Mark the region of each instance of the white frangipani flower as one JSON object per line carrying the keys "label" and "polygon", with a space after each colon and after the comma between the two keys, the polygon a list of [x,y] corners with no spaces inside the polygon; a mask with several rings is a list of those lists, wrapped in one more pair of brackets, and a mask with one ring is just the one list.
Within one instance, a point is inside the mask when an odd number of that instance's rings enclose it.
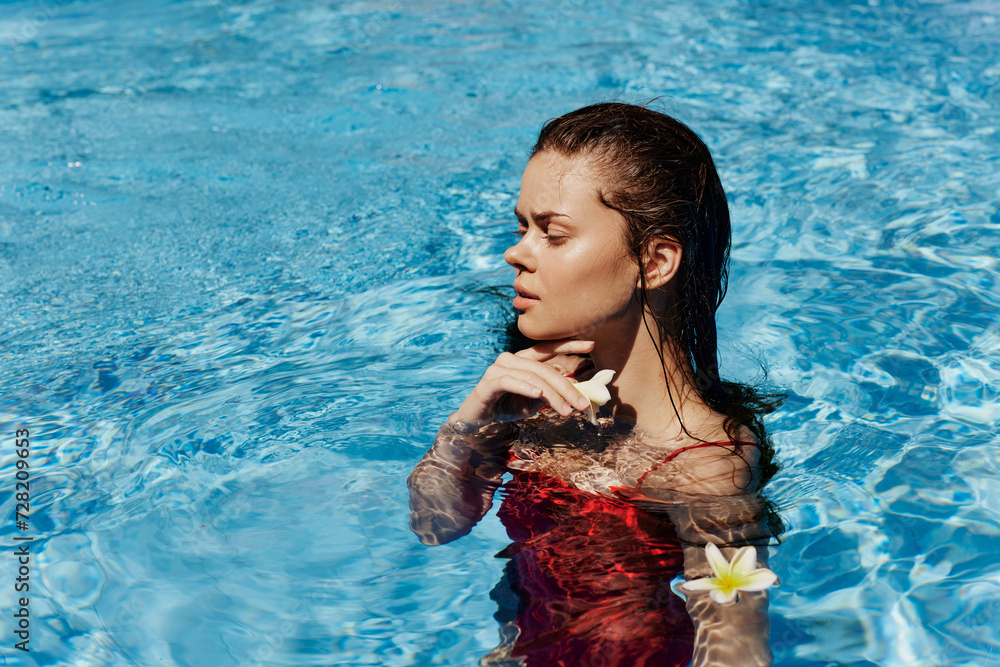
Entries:
{"label": "white frangipani flower", "polygon": [[680,587],[689,591],[710,591],[710,597],[717,603],[724,604],[735,600],[739,591],[762,591],[773,585],[777,580],[776,574],[766,568],[756,568],[756,551],[754,547],[746,546],[739,549],[730,563],[716,546],[709,542],[706,546],[706,556],[715,576],[696,579],[681,584]]}
{"label": "white frangipani flower", "polygon": [[589,399],[590,403],[587,409],[586,413],[591,423],[597,426],[596,409],[610,401],[611,397],[606,385],[610,383],[615,374],[613,370],[606,369],[598,372],[589,380],[576,383],[575,388],[579,390],[583,395]]}

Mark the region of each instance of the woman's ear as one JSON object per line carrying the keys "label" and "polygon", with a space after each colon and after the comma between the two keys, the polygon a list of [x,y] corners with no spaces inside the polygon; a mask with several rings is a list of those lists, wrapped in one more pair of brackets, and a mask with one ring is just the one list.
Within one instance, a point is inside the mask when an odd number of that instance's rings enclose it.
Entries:
{"label": "woman's ear", "polygon": [[678,242],[667,238],[653,238],[647,244],[644,254],[644,261],[645,285],[647,289],[655,289],[666,285],[679,270],[682,252],[682,247]]}

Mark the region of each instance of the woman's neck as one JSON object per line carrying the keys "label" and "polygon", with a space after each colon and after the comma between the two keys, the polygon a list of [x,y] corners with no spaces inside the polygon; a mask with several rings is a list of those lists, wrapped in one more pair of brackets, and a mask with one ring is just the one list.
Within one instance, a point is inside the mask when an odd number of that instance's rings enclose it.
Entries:
{"label": "woman's neck", "polygon": [[[636,429],[659,439],[672,440],[685,437],[681,422],[690,430],[692,424],[703,421],[711,411],[698,395],[669,346],[664,346],[662,364],[655,345],[642,321],[636,324],[620,326],[608,331],[596,332],[594,336],[595,346],[591,356],[597,370],[612,369],[616,371],[610,406],[616,416],[634,420]],[[659,340],[659,332],[653,319],[647,316],[650,332]],[[668,395],[667,377],[670,391]]]}

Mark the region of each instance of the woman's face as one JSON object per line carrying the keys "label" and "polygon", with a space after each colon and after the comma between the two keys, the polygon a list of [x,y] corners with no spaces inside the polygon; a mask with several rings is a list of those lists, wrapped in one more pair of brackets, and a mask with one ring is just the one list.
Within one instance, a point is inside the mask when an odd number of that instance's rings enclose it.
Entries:
{"label": "woman's face", "polygon": [[537,340],[554,340],[573,337],[589,338],[606,326],[628,325],[632,316],[637,316],[638,308],[633,299],[639,271],[624,244],[624,220],[619,213],[602,205],[598,199],[598,177],[587,158],[568,158],[548,150],[538,154],[529,161],[522,178],[520,194],[515,211],[519,224],[520,241],[504,253],[505,260],[516,269],[515,287],[519,293],[513,304],[520,312],[517,326],[524,335]]}

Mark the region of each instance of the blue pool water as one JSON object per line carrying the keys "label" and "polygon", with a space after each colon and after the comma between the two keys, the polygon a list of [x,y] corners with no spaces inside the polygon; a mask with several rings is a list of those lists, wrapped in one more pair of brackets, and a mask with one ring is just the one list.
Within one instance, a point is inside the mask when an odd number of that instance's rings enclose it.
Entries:
{"label": "blue pool water", "polygon": [[[480,290],[512,281],[503,259],[525,155],[544,120],[589,103],[611,99],[657,103],[696,129],[712,149],[730,198],[735,225],[731,290],[720,313],[725,374],[750,380],[760,356],[791,397],[769,423],[784,466],[769,489],[790,527],[770,562],[782,581],[771,597],[776,665],[1000,666],[1000,322],[1000,64],[1000,3],[883,1],[818,3],[505,1],[501,2],[147,2],[0,2],[0,449],[3,551],[18,534],[33,535],[31,654],[13,649],[14,561],[0,564],[1,665],[469,665],[498,643],[489,594],[504,563],[492,556],[509,542],[494,513],[455,544],[426,548],[408,531],[405,477],[496,352],[508,306]],[[32,516],[27,534],[14,527],[14,431],[31,430]]]}

